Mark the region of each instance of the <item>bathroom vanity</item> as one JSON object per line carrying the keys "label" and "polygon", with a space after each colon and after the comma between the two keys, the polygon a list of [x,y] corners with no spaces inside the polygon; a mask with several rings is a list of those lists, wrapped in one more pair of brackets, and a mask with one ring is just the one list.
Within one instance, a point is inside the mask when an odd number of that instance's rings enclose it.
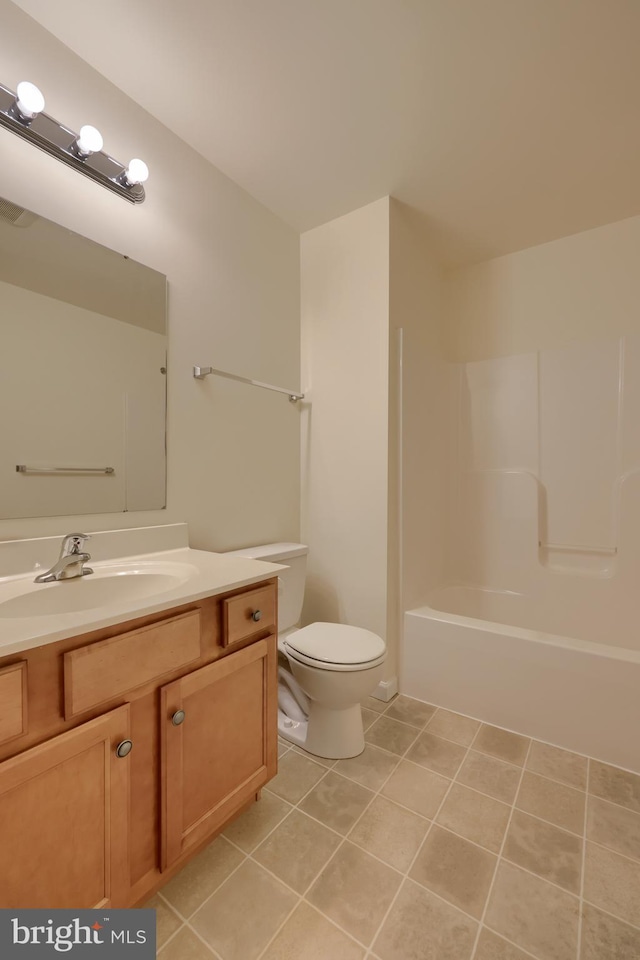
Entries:
{"label": "bathroom vanity", "polygon": [[[5,867],[0,874],[0,907],[123,907],[141,904],[249,803],[277,770],[276,675],[277,580],[270,564],[181,549],[145,558],[96,566],[96,576],[76,582],[47,584],[32,592],[32,577],[0,581],[0,847]],[[125,595],[139,589],[140,577],[167,576],[168,590],[153,580],[152,595],[138,599]],[[99,581],[110,578],[114,601],[84,610],[77,608],[102,592]],[[122,587],[129,576],[134,586]],[[119,589],[127,598],[118,602]]]}

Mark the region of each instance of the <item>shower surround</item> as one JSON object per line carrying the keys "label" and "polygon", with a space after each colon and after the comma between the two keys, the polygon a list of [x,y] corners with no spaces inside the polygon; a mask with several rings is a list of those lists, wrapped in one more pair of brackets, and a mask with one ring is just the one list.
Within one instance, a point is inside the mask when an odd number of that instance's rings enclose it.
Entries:
{"label": "shower surround", "polygon": [[450,412],[455,442],[446,469],[449,479],[448,547],[441,584],[425,593],[425,602],[405,614],[401,688],[404,693],[639,771],[640,764],[640,506],[640,335],[632,333],[504,357],[442,366],[458,408]]}

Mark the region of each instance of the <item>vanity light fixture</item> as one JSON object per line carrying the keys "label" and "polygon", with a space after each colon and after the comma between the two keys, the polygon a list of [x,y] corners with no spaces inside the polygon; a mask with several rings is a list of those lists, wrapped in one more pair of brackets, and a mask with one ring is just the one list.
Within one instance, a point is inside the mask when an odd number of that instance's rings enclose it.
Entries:
{"label": "vanity light fixture", "polygon": [[99,131],[91,125],[82,126],[79,135],[44,112],[45,100],[40,90],[32,83],[22,80],[17,86],[16,93],[0,84],[0,125],[9,130],[132,203],[142,203],[146,197],[143,185],[149,174],[147,165],[141,159],[134,159],[126,166],[102,151],[103,139]]}
{"label": "vanity light fixture", "polygon": [[94,127],[90,125],[85,125],[81,127],[79,135],[75,141],[75,146],[80,157],[87,157],[94,153],[102,150],[103,144],[103,138],[99,131]]}
{"label": "vanity light fixture", "polygon": [[24,122],[33,120],[37,114],[44,110],[45,102],[44,98],[38,87],[27,81],[18,83],[15,104],[17,116]]}

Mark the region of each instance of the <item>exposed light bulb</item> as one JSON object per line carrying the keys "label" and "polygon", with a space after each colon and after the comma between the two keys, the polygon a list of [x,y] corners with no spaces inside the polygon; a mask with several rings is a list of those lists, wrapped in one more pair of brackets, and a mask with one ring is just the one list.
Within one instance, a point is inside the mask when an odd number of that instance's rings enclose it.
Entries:
{"label": "exposed light bulb", "polygon": [[80,128],[80,133],[76,141],[78,151],[81,155],[86,157],[95,152],[99,152],[103,146],[103,138],[99,131],[94,127],[90,125],[85,125]]}
{"label": "exposed light bulb", "polygon": [[39,88],[30,82],[23,81],[17,84],[17,91],[16,106],[21,116],[25,119],[32,119],[44,109],[45,103],[44,97]]}
{"label": "exposed light bulb", "polygon": [[147,165],[140,159],[131,159],[128,167],[124,173],[124,178],[127,184],[131,185],[131,186],[145,182],[148,178],[149,172]]}

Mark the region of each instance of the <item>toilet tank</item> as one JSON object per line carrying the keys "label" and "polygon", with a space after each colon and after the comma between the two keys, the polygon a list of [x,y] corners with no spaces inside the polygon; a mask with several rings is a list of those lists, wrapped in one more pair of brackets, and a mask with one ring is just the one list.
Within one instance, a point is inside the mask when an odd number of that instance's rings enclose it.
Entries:
{"label": "toilet tank", "polygon": [[278,627],[280,634],[297,624],[301,615],[304,593],[308,547],[303,544],[279,542],[256,546],[228,552],[228,555],[240,556],[275,563],[283,563],[283,570],[278,576]]}

